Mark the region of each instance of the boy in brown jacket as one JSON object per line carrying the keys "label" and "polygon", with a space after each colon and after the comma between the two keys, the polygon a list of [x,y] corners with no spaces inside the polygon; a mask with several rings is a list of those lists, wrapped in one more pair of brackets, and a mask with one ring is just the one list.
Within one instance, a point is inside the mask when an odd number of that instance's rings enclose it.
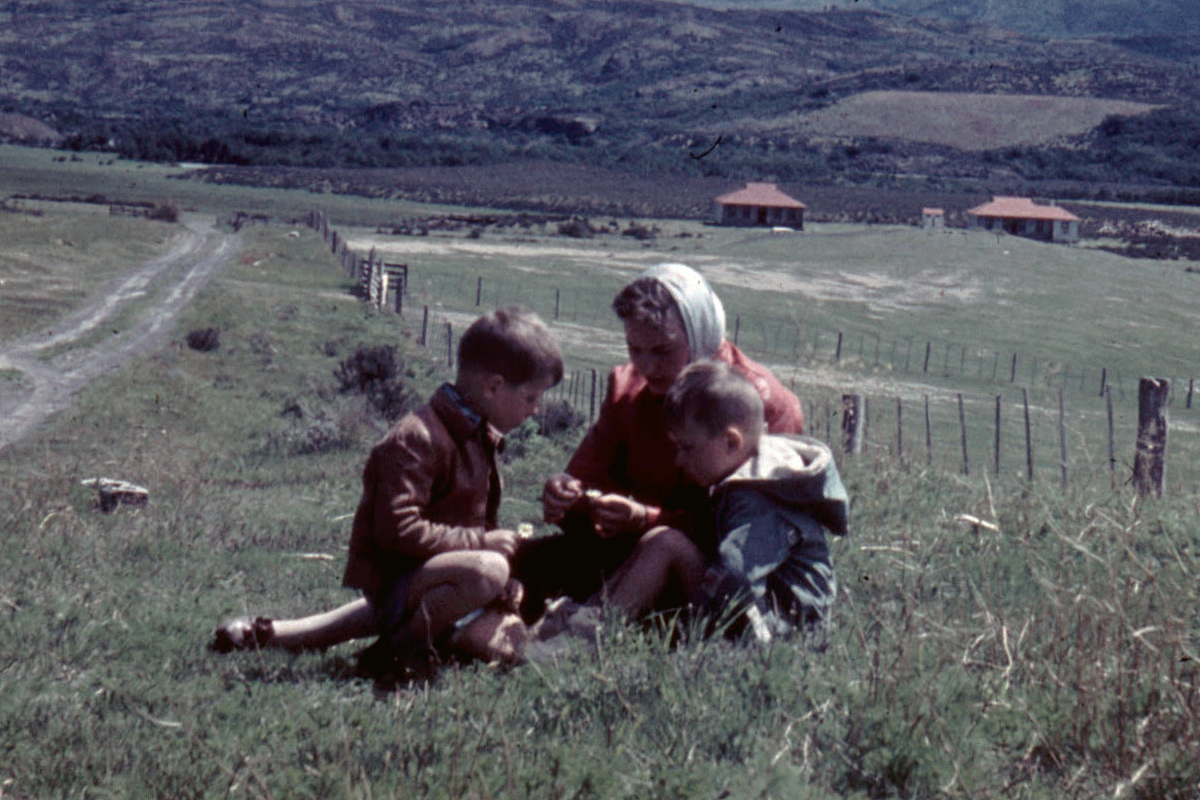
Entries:
{"label": "boy in brown jacket", "polygon": [[518,538],[516,532],[496,527],[501,485],[495,459],[505,434],[533,414],[544,391],[562,380],[563,364],[559,349],[541,318],[524,308],[501,308],[476,320],[459,340],[457,379],[440,387],[426,404],[402,418],[370,453],[363,473],[363,493],[354,518],[343,585],[361,590],[363,598],[329,612],[293,620],[239,617],[217,628],[212,647],[222,652],[256,646],[294,649],[324,647],[356,637],[379,634],[380,646],[372,649],[405,660],[435,652],[506,661],[519,660],[527,632],[514,610],[520,599],[520,585],[510,579],[510,564]]}

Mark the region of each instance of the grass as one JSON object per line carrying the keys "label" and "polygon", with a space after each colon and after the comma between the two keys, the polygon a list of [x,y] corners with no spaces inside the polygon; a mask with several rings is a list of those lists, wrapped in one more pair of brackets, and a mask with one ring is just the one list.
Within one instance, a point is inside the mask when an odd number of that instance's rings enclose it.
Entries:
{"label": "grass", "polygon": [[[213,655],[203,648],[212,627],[230,613],[296,614],[332,606],[352,597],[338,585],[363,456],[381,428],[360,400],[333,392],[333,370],[361,344],[395,344],[422,395],[446,375],[436,350],[415,344],[420,317],[372,314],[348,297],[350,286],[310,231],[251,227],[241,260],[214,279],[190,308],[169,345],[90,387],[41,433],[6,450],[0,477],[0,783],[11,797],[167,796],[476,797],[996,798],[1191,797],[1200,785],[1197,677],[1197,495],[1184,485],[1163,501],[1143,502],[1101,480],[1071,485],[960,475],[871,453],[842,463],[854,501],[852,535],[832,542],[841,588],[836,625],[824,654],[787,642],[764,652],[689,638],[672,648],[658,631],[608,625],[597,654],[573,653],[561,665],[496,672],[480,665],[443,671],[431,685],[389,693],[353,675],[353,644],[322,653]],[[553,440],[523,430],[519,457],[506,467],[505,523],[531,518],[542,477],[563,465],[578,433]],[[81,479],[100,476],[130,479],[151,489],[150,505],[102,515]],[[553,261],[555,275],[574,282],[579,308],[599,299],[634,267],[625,264],[589,284],[582,264],[564,256]],[[459,256],[420,264],[459,275],[467,290],[442,294],[443,309],[470,312],[480,262]],[[304,455],[295,448],[296,434],[329,420],[342,436]],[[202,354],[182,345],[187,330],[218,327],[221,348]],[[721,283],[731,308],[770,307],[754,291]],[[713,238],[714,252],[752,247]],[[916,320],[886,317],[881,324],[915,329]],[[487,262],[489,281],[503,275],[500,257]],[[631,260],[644,249],[632,247],[612,260]],[[529,293],[547,277],[523,281]]]}
{"label": "grass", "polygon": [[[1144,375],[1172,378],[1176,486],[1189,486],[1197,475],[1196,411],[1187,396],[1194,369],[1187,332],[1196,330],[1197,316],[1177,298],[1187,296],[1195,276],[1176,263],[1136,261],[1082,247],[1065,247],[971,231],[930,232],[901,226],[810,225],[803,235],[777,235],[667,220],[652,246],[613,233],[581,241],[553,235],[553,229],[398,238],[349,228],[350,245],[364,254],[370,248],[409,265],[408,318],[420,325],[422,306],[430,311],[429,336],[444,347],[446,322],[461,328],[480,304],[523,303],[558,322],[572,369],[605,371],[624,352],[619,328],[608,306],[613,294],[643,267],[664,260],[682,260],[704,271],[725,301],[730,333],[749,354],[769,365],[804,398],[809,418],[824,436],[839,437],[841,394],[860,391],[870,399],[870,450],[896,453],[897,425],[905,458],[926,463],[924,402],[930,402],[932,457],[943,466],[961,470],[963,461],[957,395],[963,393],[969,461],[976,473],[995,472],[995,403],[1001,399],[1001,471],[1024,475],[1027,453],[1023,402],[1031,405],[1029,446],[1039,475],[1061,473],[1058,394],[1063,392],[1069,473],[1076,480],[1126,480],[1136,434],[1137,379]],[[1115,473],[1108,459],[1108,419],[1102,384],[1113,393]],[[903,424],[895,419],[899,400]]]}
{"label": "grass", "polygon": [[44,328],[98,294],[136,264],[166,251],[181,232],[178,228],[142,219],[109,217],[107,211],[83,204],[25,204],[26,213],[0,213],[0,237],[5,242],[0,265],[0,341]]}
{"label": "grass", "polygon": [[64,151],[0,144],[0,186],[4,195],[15,197],[73,198],[92,201],[151,202],[167,199],[176,201],[181,209],[216,214],[231,214],[237,210],[252,214],[264,214],[281,219],[300,219],[317,204],[333,220],[352,219],[360,223],[375,225],[389,224],[410,214],[461,211],[458,207],[415,204],[397,200],[370,199],[327,193],[318,195],[305,191],[293,191],[245,186],[225,186],[187,179],[189,168],[165,164],[125,160],[109,154],[88,152],[64,157]]}

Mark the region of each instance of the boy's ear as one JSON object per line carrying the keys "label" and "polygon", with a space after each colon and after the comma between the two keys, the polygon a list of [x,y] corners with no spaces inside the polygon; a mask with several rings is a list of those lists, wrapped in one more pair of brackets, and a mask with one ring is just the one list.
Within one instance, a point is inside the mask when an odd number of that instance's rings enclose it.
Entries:
{"label": "boy's ear", "polygon": [[488,373],[483,376],[481,384],[481,388],[486,396],[493,396],[504,386],[505,380],[499,373]]}
{"label": "boy's ear", "polygon": [[734,452],[740,450],[744,444],[745,438],[743,431],[736,426],[731,425],[726,428],[724,432],[724,439],[728,452]]}

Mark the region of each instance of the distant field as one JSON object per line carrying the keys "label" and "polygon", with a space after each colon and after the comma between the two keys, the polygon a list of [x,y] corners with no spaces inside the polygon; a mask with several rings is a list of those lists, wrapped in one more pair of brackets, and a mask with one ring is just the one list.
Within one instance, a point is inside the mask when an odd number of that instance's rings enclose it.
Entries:
{"label": "distant field", "polygon": [[848,97],[827,108],[761,124],[751,121],[742,123],[751,128],[775,130],[792,127],[816,135],[851,137],[877,137],[950,146],[971,151],[983,151],[1011,146],[1045,144],[1059,137],[1079,135],[1097,126],[1109,115],[1136,115],[1150,112],[1161,106],[1142,103],[1092,98],[1025,95],[995,95],[949,92],[868,91]]}
{"label": "distant field", "polygon": [[87,199],[102,204],[108,201],[139,202],[174,200],[182,209],[225,215],[238,211],[269,215],[284,219],[301,217],[315,207],[321,208],[333,219],[351,219],[362,224],[383,224],[406,214],[462,211],[455,207],[419,205],[400,200],[350,196],[334,193],[332,185],[315,182],[312,191],[301,190],[287,191],[277,188],[246,185],[221,185],[187,179],[192,169],[176,165],[124,160],[109,154],[86,153],[74,155],[51,149],[0,144],[0,200],[15,196]]}

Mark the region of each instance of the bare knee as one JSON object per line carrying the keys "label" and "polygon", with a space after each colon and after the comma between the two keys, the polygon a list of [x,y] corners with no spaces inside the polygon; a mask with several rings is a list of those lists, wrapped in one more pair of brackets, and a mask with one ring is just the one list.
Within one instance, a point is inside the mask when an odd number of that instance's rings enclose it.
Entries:
{"label": "bare knee", "polygon": [[686,556],[698,551],[694,543],[681,531],[675,528],[660,526],[649,531],[640,538],[637,545],[637,549],[660,558],[665,558],[672,561],[681,556]]}
{"label": "bare knee", "polygon": [[479,599],[479,605],[485,604],[498,597],[503,593],[510,577],[510,567],[507,559],[500,553],[489,551],[476,551],[471,553],[471,562],[462,589]]}

